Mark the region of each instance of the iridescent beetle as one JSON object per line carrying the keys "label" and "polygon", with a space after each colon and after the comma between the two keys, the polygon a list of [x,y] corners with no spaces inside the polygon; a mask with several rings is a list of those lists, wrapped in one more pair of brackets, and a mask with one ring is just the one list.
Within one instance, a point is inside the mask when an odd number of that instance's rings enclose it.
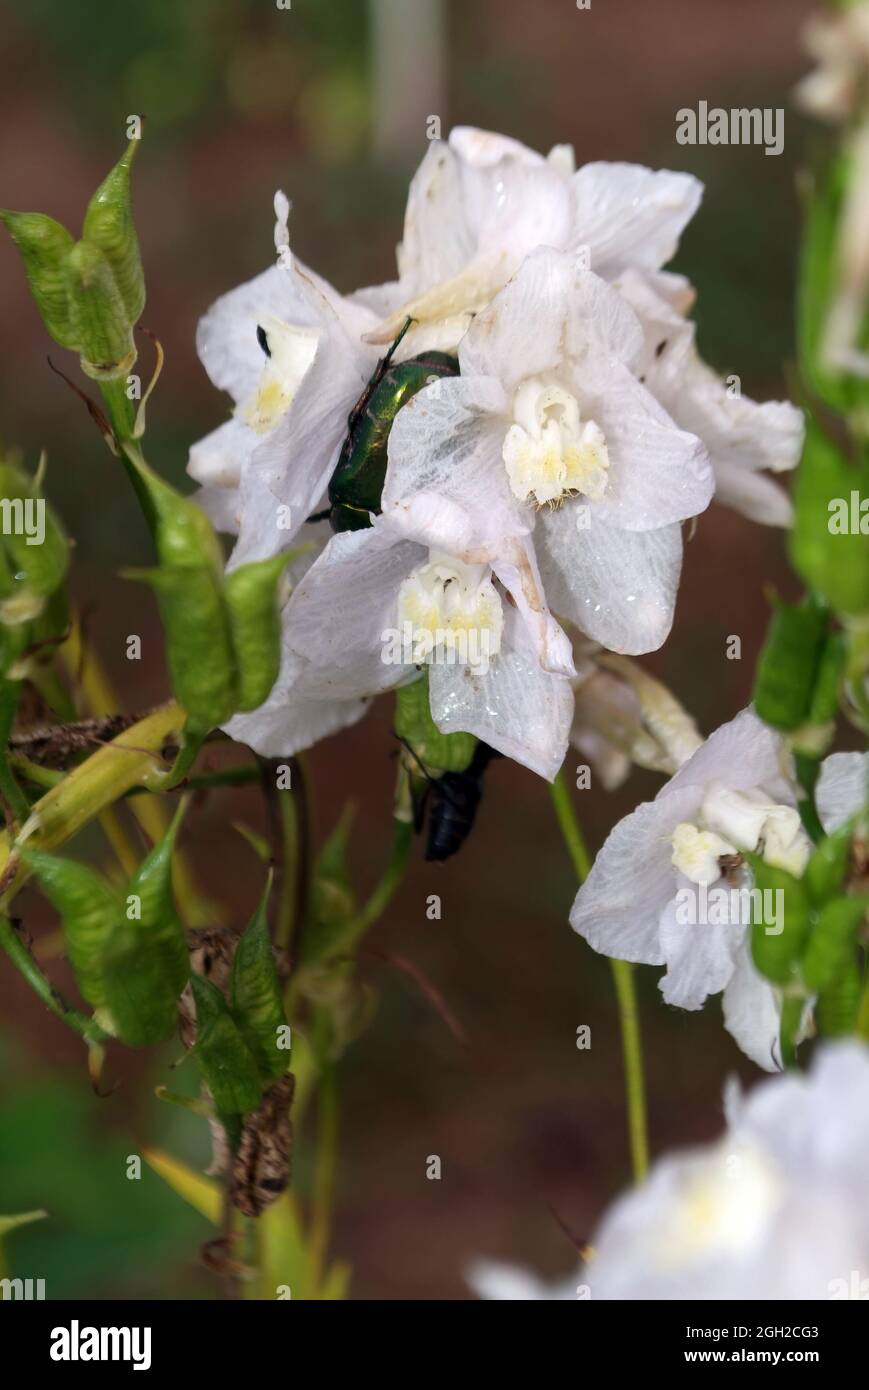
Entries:
{"label": "iridescent beetle", "polygon": [[428,351],[401,363],[392,363],[393,355],[413,321],[408,318],[386,355],[379,362],[363,393],[348,417],[348,431],[328,488],[330,525],[335,532],[362,529],[371,525],[370,513],[379,513],[387,465],[387,445],[390,431],[398,410],[434,379],[458,375],[459,366],[456,358],[444,352]]}

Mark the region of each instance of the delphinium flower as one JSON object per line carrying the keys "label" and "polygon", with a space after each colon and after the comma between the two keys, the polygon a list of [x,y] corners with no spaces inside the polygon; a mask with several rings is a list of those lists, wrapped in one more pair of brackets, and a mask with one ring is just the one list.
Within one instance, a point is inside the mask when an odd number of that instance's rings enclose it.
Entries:
{"label": "delphinium flower", "polygon": [[279,193],[275,198],[278,263],[216,301],[198,325],[198,352],[214,384],[231,395],[235,404],[231,418],[191,449],[188,471],[203,486],[198,498],[220,529],[238,535],[232,565],[274,554],[287,547],[321,503],[347,429],[347,418],[382,353],[362,339],[375,321],[374,314],[344,298],[293,256],[288,246],[286,197]]}
{"label": "delphinium flower", "polygon": [[400,411],[391,433],[383,509],[408,536],[430,547],[471,552],[495,565],[511,552],[517,556],[518,591],[539,568],[548,607],[589,636],[616,651],[638,653],[659,647],[671,626],[682,555],[680,522],[706,508],[713,492],[712,472],[698,438],[679,429],[635,377],[632,366],[643,347],[643,334],[635,314],[614,290],[568,255],[542,248],[528,256],[512,280],[474,320],[457,349],[462,374],[425,388]]}
{"label": "delphinium flower", "polygon": [[576,171],[572,147],[557,145],[546,157],[505,136],[469,127],[456,127],[447,142],[433,141],[412,181],[398,259],[399,281],[360,292],[359,298],[385,315],[373,338],[380,343],[390,343],[408,315],[414,319],[414,351],[422,343],[450,349],[459,342],[471,320],[518,269],[524,257],[541,245],[584,256],[587,265],[607,280],[631,265],[656,271],[674,255],[681,233],[699,205],[703,187],[693,176],[624,163],[593,162]]}
{"label": "delphinium flower", "polygon": [[700,1009],[709,996],[723,992],[724,1023],[744,1052],[769,1071],[781,1065],[779,1038],[781,1003],[779,991],[758,973],[750,956],[750,913],[745,894],[731,892],[752,882],[743,856],[747,850],[761,855],[764,861],[799,876],[810,854],[810,841],[802,827],[788,752],[782,739],[748,709],[720,728],[692,755],[651,802],[643,803],[613,829],[598,855],[586,882],[580,887],[571,914],[571,925],[597,950],[614,958],[668,967],[659,984],[666,1002],[688,1009]]}
{"label": "delphinium flower", "polygon": [[869,806],[869,753],[843,752],[831,754],[823,760],[814,793],[818,815],[825,830],[829,835],[852,817]]}
{"label": "delphinium flower", "polygon": [[404,537],[386,516],[369,528],[335,535],[294,591],[285,613],[285,641],[306,659],[305,686],[327,697],[368,697],[416,678],[427,666],[431,714],[442,732],[468,731],[547,778],[554,778],[567,747],[573,705],[569,677],[543,668],[540,651],[561,647],[567,670],[572,671],[569,642],[539,601],[531,613],[509,586],[513,576],[454,548],[429,549]]}
{"label": "delphinium flower", "polygon": [[586,1266],[569,1280],[548,1287],[525,1270],[480,1261],[468,1270],[469,1285],[483,1298],[513,1299],[694,1300],[836,1300],[869,1298],[869,1052],[863,1044],[850,1041],[824,1044],[807,1075],[793,1072],[763,1081],[745,1097],[732,1085],[726,1097],[727,1127],[724,1137],[712,1144],[663,1157],[655,1163],[647,1180],[615,1202],[590,1238],[590,1257]]}

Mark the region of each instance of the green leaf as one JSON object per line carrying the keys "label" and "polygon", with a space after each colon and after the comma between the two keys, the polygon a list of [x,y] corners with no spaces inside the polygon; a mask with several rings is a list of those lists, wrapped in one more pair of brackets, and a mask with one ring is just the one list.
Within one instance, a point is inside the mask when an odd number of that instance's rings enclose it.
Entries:
{"label": "green leaf", "polygon": [[274,1080],[287,1070],[289,1051],[279,1048],[278,1030],[286,1026],[281,989],[276,970],[267,919],[267,905],[271,883],[270,878],[252,920],[238,941],[233,961],[231,987],[231,1011],[246,1045],[258,1064],[261,1077],[268,1081]]}
{"label": "green leaf", "polygon": [[185,987],[189,973],[189,958],[183,929],[175,904],[172,886],[172,858],[179,828],[189,803],[183,799],[162,837],[153,847],[127,885],[126,897],[136,896],[141,904],[141,916],[135,926],[144,946],[150,954],[159,960],[161,975],[174,1002]]}
{"label": "green leaf", "polygon": [[396,691],[394,730],[396,734],[409,748],[422,766],[419,770],[434,776],[446,771],[459,772],[466,770],[472,759],[478,741],[473,735],[466,733],[443,734],[437,728],[430,713],[428,674]]}
{"label": "green leaf", "polygon": [[865,897],[844,897],[825,904],[818,915],[810,934],[801,965],[802,976],[807,986],[814,991],[824,991],[845,971],[849,961],[853,959],[858,930],[865,919],[869,900]]}
{"label": "green leaf", "polygon": [[197,1039],[194,1052],[219,1113],[227,1115],[243,1115],[256,1110],[260,1102],[262,1089],[256,1063],[244,1040],[220,990],[211,982],[194,973],[190,976],[197,1017]]}
{"label": "green leaf", "polygon": [[773,616],[758,666],[753,699],[758,714],[763,720],[777,729],[790,730],[798,728],[808,718],[827,627],[826,609],[810,597],[798,605],[782,604]]}
{"label": "green leaf", "polygon": [[869,496],[869,468],[865,463],[859,468],[850,466],[813,418],[809,418],[802,462],[797,472],[794,490],[795,518],[789,545],[793,564],[807,584],[823,596],[838,613],[858,614],[869,610],[869,547],[866,536],[853,529],[852,494],[864,498]]}
{"label": "green leaf", "polygon": [[[809,907],[807,894],[801,881],[782,869],[769,865],[755,854],[746,852],[745,857],[751,868],[755,887],[762,895],[760,900],[752,899],[752,957],[759,972],[774,983],[785,984],[794,978],[796,965],[809,925]],[[768,893],[774,894],[772,914],[767,913]],[[764,920],[771,915],[774,920]]]}

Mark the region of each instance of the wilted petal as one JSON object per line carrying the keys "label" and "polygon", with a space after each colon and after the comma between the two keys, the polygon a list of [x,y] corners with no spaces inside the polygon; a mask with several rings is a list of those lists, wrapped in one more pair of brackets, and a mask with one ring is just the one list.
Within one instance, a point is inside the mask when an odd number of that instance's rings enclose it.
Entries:
{"label": "wilted petal", "polygon": [[545,592],[552,610],[575,623],[582,631],[614,652],[637,654],[659,649],[671,629],[682,560],[681,530],[677,524],[646,532],[625,531],[602,518],[594,507],[588,529],[577,529],[577,508],[569,502],[559,509],[539,512],[536,545]]}

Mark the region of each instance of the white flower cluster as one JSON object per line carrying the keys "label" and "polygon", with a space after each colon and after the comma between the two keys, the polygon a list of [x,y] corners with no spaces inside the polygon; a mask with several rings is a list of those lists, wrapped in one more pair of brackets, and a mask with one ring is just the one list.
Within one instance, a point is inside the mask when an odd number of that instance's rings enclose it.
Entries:
{"label": "white flower cluster", "polygon": [[[283,612],[283,660],[279,680],[264,707],[232,720],[228,731],[265,755],[288,755],[360,717],[372,696],[416,678],[420,658],[429,664],[431,714],[442,732],[468,731],[545,777],[554,778],[573,734],[579,744],[595,734],[574,711],[579,635],[620,656],[655,650],[671,629],[682,556],[681,525],[718,498],[759,521],[786,525],[789,502],[766,472],[793,468],[801,448],[802,418],[788,403],[758,404],[730,390],[698,357],[688,313],[694,294],[686,280],[663,270],[700,201],[701,185],[689,175],[600,162],[576,170],[568,146],[542,156],[501,135],[462,127],[430,147],[411,183],[396,281],[343,297],[291,255],[287,199],[276,196],[278,264],[217,302],[201,322],[197,346],[210,377],[236,403],[231,419],[193,448],[188,469],[201,486],[200,500],[220,528],[238,536],[231,565],[268,556],[303,538],[315,544],[294,569],[295,588]],[[391,429],[380,509],[358,528],[332,534],[326,522],[307,521],[326,507],[328,486],[348,437],[348,419],[377,366],[410,319],[393,360],[405,364],[427,353],[449,353],[456,362],[401,406]],[[385,634],[406,634],[411,641],[394,641],[386,654]]]}

